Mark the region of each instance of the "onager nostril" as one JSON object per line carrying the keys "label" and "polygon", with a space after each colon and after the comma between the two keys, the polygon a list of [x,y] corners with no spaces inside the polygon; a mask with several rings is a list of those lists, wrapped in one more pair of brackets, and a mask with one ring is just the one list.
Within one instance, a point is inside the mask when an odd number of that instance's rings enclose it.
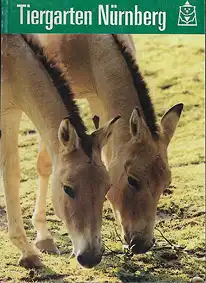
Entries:
{"label": "onager nostril", "polygon": [[137,236],[133,236],[130,241],[130,242],[129,246],[131,250],[134,254],[138,254],[147,252],[153,245],[155,242],[155,238],[153,238],[149,241],[148,241],[143,238],[141,238]]}
{"label": "onager nostril", "polygon": [[78,262],[84,267],[89,268],[91,268],[98,264],[101,260],[102,256],[102,254],[95,255],[93,252],[90,252],[86,251],[88,252],[83,252],[83,253],[78,255],[77,258]]}
{"label": "onager nostril", "polygon": [[78,261],[82,266],[84,261],[83,259],[83,256],[82,255],[78,255],[77,258]]}

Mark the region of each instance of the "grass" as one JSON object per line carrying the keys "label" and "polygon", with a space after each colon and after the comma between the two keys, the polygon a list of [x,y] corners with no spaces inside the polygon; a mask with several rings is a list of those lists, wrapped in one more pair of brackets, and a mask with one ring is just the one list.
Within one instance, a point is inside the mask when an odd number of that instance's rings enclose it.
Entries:
{"label": "grass", "polygon": [[[64,226],[54,215],[50,200],[48,197],[48,223],[53,234],[57,240],[57,244],[64,253],[60,256],[42,254],[46,268],[40,271],[28,271],[16,265],[19,255],[18,250],[12,245],[8,237],[5,211],[2,207],[0,211],[0,282],[53,282],[57,283],[64,282],[148,282],[190,282],[191,278],[198,275],[204,279],[205,273],[205,259],[204,254],[205,250],[204,219],[204,176],[205,172],[204,157],[204,36],[165,35],[157,36],[149,35],[139,36],[135,35],[134,40],[136,45],[138,61],[143,74],[151,90],[151,94],[159,118],[171,105],[182,101],[185,105],[184,112],[177,130],[169,149],[169,159],[172,169],[173,181],[168,191],[162,197],[158,206],[158,216],[167,216],[157,221],[157,226],[171,243],[185,248],[185,250],[163,249],[151,251],[145,254],[131,257],[122,253],[121,244],[114,229],[114,219],[109,204],[105,201],[103,225],[103,236],[107,247],[105,256],[100,264],[92,270],[87,270],[80,267],[73,258],[69,260],[69,253],[71,249],[71,244]],[[26,116],[23,116],[20,132],[20,141],[19,145],[21,160],[21,201],[25,227],[30,240],[34,240],[35,232],[30,221],[34,207],[37,178],[35,163],[37,152],[37,144],[36,133],[33,126]],[[91,127],[90,115],[88,105],[85,101],[79,101],[86,123]],[[160,247],[167,243],[157,230],[156,234]]]}

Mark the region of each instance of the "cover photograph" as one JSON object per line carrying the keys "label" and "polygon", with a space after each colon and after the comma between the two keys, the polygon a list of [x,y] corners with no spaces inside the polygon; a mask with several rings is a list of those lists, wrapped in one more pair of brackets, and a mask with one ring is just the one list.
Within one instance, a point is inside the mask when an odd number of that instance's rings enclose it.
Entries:
{"label": "cover photograph", "polygon": [[206,283],[205,219],[205,4],[203,0],[147,0],[112,1],[108,0],[60,0],[1,0],[1,70],[0,115],[0,282],[81,282],[124,283],[128,282],[147,283]]}

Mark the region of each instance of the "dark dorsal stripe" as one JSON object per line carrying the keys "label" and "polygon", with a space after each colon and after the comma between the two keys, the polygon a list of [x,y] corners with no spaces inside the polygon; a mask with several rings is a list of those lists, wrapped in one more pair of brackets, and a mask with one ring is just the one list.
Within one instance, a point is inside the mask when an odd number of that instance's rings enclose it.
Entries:
{"label": "dark dorsal stripe", "polygon": [[158,132],[158,126],[156,122],[156,117],[153,105],[151,99],[149,95],[149,91],[145,82],[141,74],[138,66],[135,59],[133,57],[127,49],[123,42],[119,41],[118,36],[114,34],[112,35],[122,54],[127,64],[129,70],[132,77],[133,81],[140,103],[142,110],[144,114],[145,121],[153,136],[156,136]]}
{"label": "dark dorsal stripe", "polygon": [[66,108],[68,112],[68,118],[70,122],[75,129],[81,141],[81,144],[84,151],[91,159],[92,155],[92,141],[91,137],[86,134],[87,130],[81,117],[79,112],[79,108],[74,99],[74,94],[67,80],[66,79],[64,74],[60,68],[55,61],[48,58],[44,53],[43,48],[39,44],[35,44],[24,35],[22,35],[23,38],[38,58],[51,78],[55,87],[60,95],[62,101]]}

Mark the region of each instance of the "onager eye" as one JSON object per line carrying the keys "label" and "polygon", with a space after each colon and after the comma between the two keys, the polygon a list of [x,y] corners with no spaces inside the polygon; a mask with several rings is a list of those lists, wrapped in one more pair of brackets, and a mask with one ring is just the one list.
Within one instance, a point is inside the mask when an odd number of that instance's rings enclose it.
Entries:
{"label": "onager eye", "polygon": [[73,189],[69,186],[64,186],[64,190],[67,195],[73,199],[75,199],[75,193]]}
{"label": "onager eye", "polygon": [[128,176],[128,184],[132,187],[136,189],[138,191],[140,191],[140,185],[138,181],[134,178],[130,176]]}

